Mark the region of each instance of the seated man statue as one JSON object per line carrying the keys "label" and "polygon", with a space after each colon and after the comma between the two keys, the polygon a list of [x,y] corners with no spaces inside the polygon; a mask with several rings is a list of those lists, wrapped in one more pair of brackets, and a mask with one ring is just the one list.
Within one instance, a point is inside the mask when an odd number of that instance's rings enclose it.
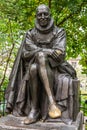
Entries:
{"label": "seated man statue", "polygon": [[26,116],[28,117],[24,120],[24,124],[30,124],[35,122],[39,120],[40,119],[44,120],[49,119],[47,120],[51,119],[55,120],[55,118],[68,119],[74,120],[73,119],[73,95],[72,80],[77,78],[76,77],[76,73],[72,66],[66,61],[65,60],[66,39],[66,35],[64,29],[62,28],[58,28],[56,25],[55,27],[53,19],[51,16],[50,9],[45,5],[43,4],[38,6],[36,10],[36,16],[35,27],[32,29],[27,31],[19,50],[10,76],[9,81],[8,87],[6,93],[6,97],[7,101],[6,112],[11,113],[16,116]]}

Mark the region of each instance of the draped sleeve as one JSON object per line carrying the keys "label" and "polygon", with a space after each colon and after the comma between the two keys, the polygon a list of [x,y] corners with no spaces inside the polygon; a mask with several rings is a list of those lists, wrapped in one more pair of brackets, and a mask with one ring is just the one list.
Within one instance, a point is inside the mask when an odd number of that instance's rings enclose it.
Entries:
{"label": "draped sleeve", "polygon": [[65,53],[66,45],[66,34],[63,28],[62,28],[60,29],[59,29],[56,35],[55,41],[53,47],[53,49],[58,49],[62,51],[64,53]]}
{"label": "draped sleeve", "polygon": [[[55,34],[55,38],[53,42],[53,47],[52,48],[54,50],[54,54],[56,52],[56,56],[57,56],[57,58],[56,61],[54,60],[55,59],[49,58],[49,60],[52,67],[55,67],[57,66],[60,64],[65,60],[65,52],[66,52],[66,34],[63,28],[58,28],[56,27],[56,34]],[[53,54],[53,55],[55,55]]]}
{"label": "draped sleeve", "polygon": [[41,48],[37,47],[35,44],[35,43],[32,38],[31,31],[29,30],[26,34],[25,38],[24,43],[22,54],[22,57],[25,59],[29,59],[27,60],[31,59],[32,55],[33,57],[35,53],[41,50]]}

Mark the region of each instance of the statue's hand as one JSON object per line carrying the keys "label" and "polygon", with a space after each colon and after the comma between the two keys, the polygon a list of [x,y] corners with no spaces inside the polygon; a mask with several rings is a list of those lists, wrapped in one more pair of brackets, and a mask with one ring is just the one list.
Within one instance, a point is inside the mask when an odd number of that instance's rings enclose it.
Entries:
{"label": "statue's hand", "polygon": [[51,56],[55,61],[61,61],[60,56],[62,53],[62,51],[60,50],[56,50],[52,52],[54,53],[51,54]]}
{"label": "statue's hand", "polygon": [[44,54],[48,55],[48,56],[52,54],[53,52],[53,50],[51,49],[43,49],[42,52],[43,50]]}

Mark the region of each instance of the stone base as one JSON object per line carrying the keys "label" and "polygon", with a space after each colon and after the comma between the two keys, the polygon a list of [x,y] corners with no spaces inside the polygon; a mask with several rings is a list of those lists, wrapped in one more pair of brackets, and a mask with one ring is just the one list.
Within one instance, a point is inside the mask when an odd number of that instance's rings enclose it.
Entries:
{"label": "stone base", "polygon": [[62,122],[43,122],[39,121],[36,123],[28,125],[24,125],[23,123],[23,119],[24,121],[25,117],[14,117],[13,115],[9,115],[5,117],[0,118],[0,130],[82,130],[83,124],[83,114],[80,112],[77,117],[76,121],[74,122],[70,125],[68,125]]}

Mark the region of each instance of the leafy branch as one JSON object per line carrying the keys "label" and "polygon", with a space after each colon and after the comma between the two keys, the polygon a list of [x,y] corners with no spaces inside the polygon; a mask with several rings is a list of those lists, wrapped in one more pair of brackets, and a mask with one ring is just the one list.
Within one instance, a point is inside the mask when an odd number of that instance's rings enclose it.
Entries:
{"label": "leafy branch", "polygon": [[63,19],[60,23],[57,24],[57,26],[59,26],[65,22],[65,21],[74,16],[74,14],[79,14],[80,10],[81,12],[82,7],[85,3],[86,2],[82,2],[79,6],[78,4],[79,9],[78,7],[77,10],[73,12],[72,12],[67,16],[64,18]]}
{"label": "leafy branch", "polygon": [[9,23],[10,27],[9,25],[10,29],[10,34],[11,42],[13,43],[11,48],[7,59],[6,66],[5,68],[3,77],[0,83],[0,89],[5,79],[6,74],[8,67],[9,62],[11,57],[12,52],[14,48],[15,43],[14,45],[13,40],[12,31],[11,22],[9,18]]}

